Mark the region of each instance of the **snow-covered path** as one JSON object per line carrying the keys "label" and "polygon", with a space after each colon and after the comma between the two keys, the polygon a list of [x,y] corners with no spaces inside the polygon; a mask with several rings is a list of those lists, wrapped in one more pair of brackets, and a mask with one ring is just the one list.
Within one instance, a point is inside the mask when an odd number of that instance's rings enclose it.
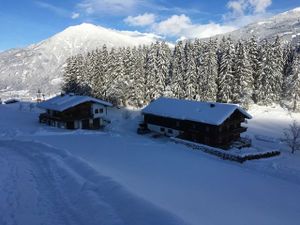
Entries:
{"label": "snow-covered path", "polygon": [[34,142],[14,141],[0,141],[0,225],[36,225],[40,224],[59,225],[129,225],[178,224],[184,224],[181,220],[145,201],[131,194],[121,186],[107,177],[102,176],[82,161],[69,154],[65,151]]}
{"label": "snow-covered path", "polygon": [[[0,182],[0,211],[0,224],[24,224],[22,223],[13,223],[23,216],[28,214],[28,219],[40,221],[47,220],[54,224],[127,224],[183,224],[180,220],[169,214],[165,210],[193,225],[268,225],[297,224],[300,219],[300,154],[291,155],[279,142],[280,134],[292,119],[284,110],[256,107],[252,113],[258,113],[253,122],[249,122],[249,135],[270,135],[275,142],[266,144],[271,148],[283,148],[282,154],[278,157],[239,164],[223,160],[199,151],[194,151],[183,145],[173,143],[167,138],[154,138],[136,135],[138,119],[133,117],[139,112],[132,112],[132,118],[124,119],[121,110],[114,111],[112,123],[105,132],[85,131],[69,131],[41,125],[37,122],[38,115],[34,112],[20,112],[16,106],[4,106],[0,111],[4,116],[0,118]],[[33,196],[29,211],[23,199],[27,196]],[[300,121],[300,114],[294,114],[293,117]],[[27,188],[19,189],[11,190],[11,186]],[[268,121],[266,127],[265,120],[272,117],[276,119]],[[161,221],[152,221],[156,217]],[[98,220],[108,218],[105,222]],[[21,173],[18,171],[34,171]],[[1,206],[4,201],[6,207]]]}
{"label": "snow-covered path", "polygon": [[[153,139],[146,137],[125,137],[112,134],[86,134],[79,137],[75,135],[61,136],[50,136],[38,137],[39,140],[67,149],[73,154],[88,161],[92,167],[116,180],[133,192],[179,216],[189,223],[196,225],[203,223],[207,225],[223,224],[224,225],[237,224],[250,225],[254,224],[265,225],[273,225],[292,224],[300,218],[300,184],[293,183],[268,175],[261,171],[254,170],[249,166],[222,160],[198,151],[193,151],[182,145],[173,143],[166,140]],[[85,150],[78,148],[85,142]]]}

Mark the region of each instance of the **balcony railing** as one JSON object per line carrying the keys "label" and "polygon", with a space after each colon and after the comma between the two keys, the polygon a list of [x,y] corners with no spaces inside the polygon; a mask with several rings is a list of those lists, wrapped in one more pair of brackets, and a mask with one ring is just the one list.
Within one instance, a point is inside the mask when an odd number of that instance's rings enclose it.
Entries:
{"label": "balcony railing", "polygon": [[45,113],[41,113],[39,119],[41,120],[39,121],[47,120],[64,121],[70,121],[86,119],[93,118],[93,115],[90,113],[85,113],[74,115],[52,115]]}

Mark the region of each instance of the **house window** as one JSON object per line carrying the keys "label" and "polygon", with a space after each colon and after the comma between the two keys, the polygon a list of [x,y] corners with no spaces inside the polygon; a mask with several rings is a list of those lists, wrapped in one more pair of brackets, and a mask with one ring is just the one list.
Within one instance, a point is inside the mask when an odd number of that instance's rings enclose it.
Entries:
{"label": "house window", "polygon": [[102,108],[98,110],[100,111],[98,112],[103,113],[103,108]]}
{"label": "house window", "polygon": [[165,128],[161,127],[160,130],[161,132],[165,132]]}
{"label": "house window", "polygon": [[95,109],[95,114],[98,114],[99,112],[99,110],[97,109]]}
{"label": "house window", "polygon": [[168,129],[168,133],[171,134],[173,134],[173,130],[172,129]]}

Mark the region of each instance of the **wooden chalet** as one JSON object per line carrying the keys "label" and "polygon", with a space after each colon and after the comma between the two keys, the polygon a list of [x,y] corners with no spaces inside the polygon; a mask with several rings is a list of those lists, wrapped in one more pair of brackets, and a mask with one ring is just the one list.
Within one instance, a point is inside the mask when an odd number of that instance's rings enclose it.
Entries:
{"label": "wooden chalet", "polygon": [[144,121],[141,125],[140,129],[153,131],[167,136],[176,137],[216,147],[227,148],[234,142],[240,139],[240,134],[246,131],[248,129],[240,124],[253,117],[239,106],[234,104],[230,104],[210,102],[202,102],[161,97],[158,99],[152,102],[141,111],[144,117]]}
{"label": "wooden chalet", "polygon": [[39,119],[40,123],[44,123],[52,126],[69,129],[99,129],[104,126],[109,122],[107,118],[107,107],[111,107],[113,105],[111,103],[98,99],[86,96],[71,95],[65,94],[67,95],[60,95],[45,101],[38,104],[38,107],[45,110],[45,113],[40,114]]}

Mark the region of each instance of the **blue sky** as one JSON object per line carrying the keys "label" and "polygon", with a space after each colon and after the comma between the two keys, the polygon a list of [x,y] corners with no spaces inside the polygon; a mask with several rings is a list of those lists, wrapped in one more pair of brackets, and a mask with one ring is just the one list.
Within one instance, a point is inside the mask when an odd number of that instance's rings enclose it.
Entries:
{"label": "blue sky", "polygon": [[148,32],[160,35],[170,40],[175,40],[181,38],[206,37],[219,33],[227,32],[259,19],[300,6],[299,0],[171,0],[104,0],[0,0],[0,50],[2,51],[10,48],[21,47],[40,41],[47,38],[71,25],[75,25],[86,22],[111,28],[125,30],[137,30],[143,32]]}

